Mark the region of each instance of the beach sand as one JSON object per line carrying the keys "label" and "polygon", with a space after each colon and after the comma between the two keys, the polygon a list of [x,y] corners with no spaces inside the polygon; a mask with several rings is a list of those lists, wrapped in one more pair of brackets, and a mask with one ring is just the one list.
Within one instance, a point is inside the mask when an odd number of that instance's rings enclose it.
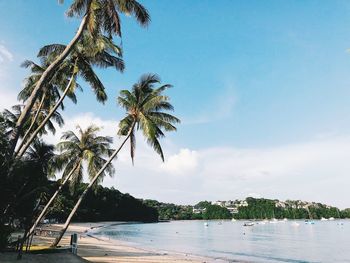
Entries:
{"label": "beach sand", "polygon": [[[186,254],[155,251],[151,251],[130,246],[121,241],[97,238],[89,234],[89,231],[112,223],[90,223],[72,224],[65,235],[60,244],[62,248],[69,248],[70,236],[73,232],[78,234],[78,257],[68,252],[62,253],[34,255],[24,254],[22,262],[28,263],[33,262],[48,262],[52,263],[59,262],[96,262],[100,263],[123,262],[151,263],[168,263],[172,262],[181,263],[219,262],[223,262],[223,261]],[[34,236],[33,243],[33,248],[44,246],[48,246],[53,239],[52,237]],[[0,254],[0,262],[15,262],[16,254],[6,253],[4,254]],[[43,232],[55,231],[60,228],[61,225],[53,225],[42,227]]]}

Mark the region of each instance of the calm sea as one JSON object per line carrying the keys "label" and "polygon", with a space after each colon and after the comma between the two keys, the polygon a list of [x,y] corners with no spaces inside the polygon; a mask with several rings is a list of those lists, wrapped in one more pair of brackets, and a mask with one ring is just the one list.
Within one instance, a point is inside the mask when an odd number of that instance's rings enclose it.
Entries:
{"label": "calm sea", "polygon": [[208,221],[208,226],[204,226],[205,221],[175,221],[167,223],[137,224],[126,224],[111,226],[99,230],[94,234],[129,242],[146,248],[200,255],[223,259],[230,261],[237,260],[252,262],[350,262],[350,220],[335,220],[333,221],[316,221],[313,225],[298,221],[268,222],[251,226],[243,226],[244,221]]}

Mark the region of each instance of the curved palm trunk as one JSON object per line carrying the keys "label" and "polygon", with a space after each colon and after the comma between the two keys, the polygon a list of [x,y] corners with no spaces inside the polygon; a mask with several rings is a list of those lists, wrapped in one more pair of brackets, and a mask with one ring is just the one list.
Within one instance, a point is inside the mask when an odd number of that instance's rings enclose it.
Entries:
{"label": "curved palm trunk", "polygon": [[22,141],[22,143],[19,148],[17,153],[16,156],[18,158],[22,157],[25,152],[30,145],[36,137],[36,136],[40,131],[46,124],[50,119],[57,109],[59,107],[66,96],[75,78],[76,73],[74,71],[73,74],[70,80],[67,85],[67,86],[62,95],[58,101],[45,118],[37,128],[31,135],[29,139],[26,142]]}
{"label": "curved palm trunk", "polygon": [[[39,106],[35,115],[30,126],[26,132],[22,139],[22,142],[20,146],[21,147],[23,143],[28,136],[34,125],[36,123],[41,110],[45,99],[46,94],[44,93],[40,102]],[[15,156],[17,153],[16,151]]]}
{"label": "curved palm trunk", "polygon": [[[69,54],[75,45],[81,37],[83,32],[86,27],[88,19],[88,14],[89,13],[85,14],[75,35],[68,45],[66,47],[62,53],[57,57],[55,61],[51,63],[49,67],[44,71],[27,101],[27,103],[17,121],[16,125],[13,130],[10,136],[10,142],[11,144],[10,153],[13,154],[21,132],[24,123],[28,117],[29,114],[40,91],[44,86],[51,78],[55,71]],[[89,10],[89,8],[86,9]]]}
{"label": "curved palm trunk", "polygon": [[36,227],[39,223],[44,217],[46,215],[47,211],[57,196],[68,181],[71,177],[76,169],[77,169],[78,165],[75,165],[68,175],[66,177],[62,183],[53,195],[40,214],[31,228],[28,233],[27,237],[29,237],[34,231]]}
{"label": "curved palm trunk", "polygon": [[67,219],[63,227],[60,231],[58,236],[51,245],[51,247],[53,247],[57,246],[60,241],[68,228],[74,215],[79,207],[84,198],[93,185],[111,162],[119,152],[129,138],[134,128],[135,124],[135,122],[134,122],[131,127],[131,128],[126,137],[118,149],[116,149],[107,161],[103,166],[97,173],[84,191],[78,200]]}

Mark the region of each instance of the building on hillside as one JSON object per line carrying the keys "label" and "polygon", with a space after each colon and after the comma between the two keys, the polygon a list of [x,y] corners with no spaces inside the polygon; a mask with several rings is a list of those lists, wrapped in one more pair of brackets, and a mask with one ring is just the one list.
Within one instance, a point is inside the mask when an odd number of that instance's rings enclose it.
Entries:
{"label": "building on hillside", "polygon": [[281,201],[278,201],[275,203],[275,207],[286,208],[286,203]]}
{"label": "building on hillside", "polygon": [[239,212],[237,207],[227,207],[227,208],[231,214],[237,214]]}
{"label": "building on hillside", "polygon": [[218,200],[219,201],[211,202],[212,205],[218,205],[222,207],[226,207],[225,206],[226,201],[222,201]]}
{"label": "building on hillside", "polygon": [[193,207],[193,213],[196,214],[200,214],[206,211],[206,208],[197,208]]}
{"label": "building on hillside", "polygon": [[236,202],[236,206],[239,207],[247,207],[248,206],[248,202],[245,200],[239,200],[237,204]]}

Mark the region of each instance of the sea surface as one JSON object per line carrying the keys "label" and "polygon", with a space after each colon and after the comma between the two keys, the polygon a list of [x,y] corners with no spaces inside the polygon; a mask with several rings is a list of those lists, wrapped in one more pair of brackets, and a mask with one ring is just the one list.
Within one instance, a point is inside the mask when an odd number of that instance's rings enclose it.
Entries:
{"label": "sea surface", "polygon": [[243,226],[246,221],[218,221],[176,221],[162,223],[151,223],[145,224],[139,223],[114,225],[99,229],[93,234],[113,239],[121,240],[140,247],[157,250],[192,254],[230,261],[263,262],[350,262],[350,220],[317,221],[313,224],[307,224],[303,221],[275,221],[261,222],[252,226]]}

